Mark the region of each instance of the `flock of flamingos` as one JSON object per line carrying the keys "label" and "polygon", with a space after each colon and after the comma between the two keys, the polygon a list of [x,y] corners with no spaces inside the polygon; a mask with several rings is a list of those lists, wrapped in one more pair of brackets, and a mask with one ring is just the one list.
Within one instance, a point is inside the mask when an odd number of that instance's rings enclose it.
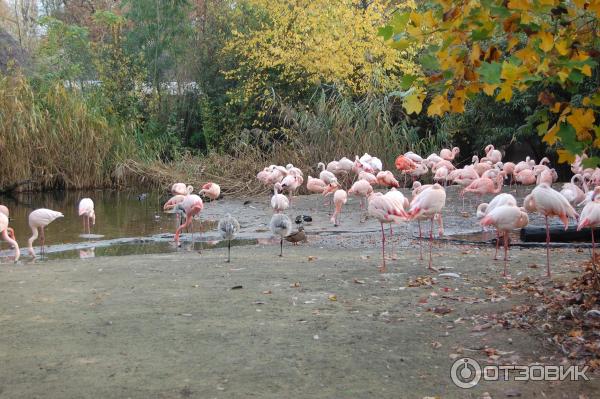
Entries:
{"label": "flock of flamingos", "polygon": [[[538,163],[528,158],[518,163],[502,162],[502,153],[489,144],[485,149],[486,157],[473,156],[471,164],[458,169],[453,162],[460,151],[458,147],[444,149],[425,158],[411,151],[399,156],[394,161],[406,187],[407,180],[412,180],[412,196],[410,200],[397,190],[401,185],[392,172],[384,169],[381,160],[366,154],[351,160],[345,157],[327,164],[319,163],[319,178],[307,177],[306,185],[307,191],[332,197],[334,208],[330,221],[337,226],[340,222],[340,216],[349,194],[360,198],[361,209],[380,222],[382,237],[382,271],[386,270],[385,257],[385,235],[384,224],[389,224],[392,235],[392,223],[403,223],[414,220],[418,221],[421,239],[421,221],[430,220],[429,268],[432,269],[432,246],[434,221],[438,223],[439,235],[443,234],[442,212],[446,201],[446,186],[456,184],[462,187],[463,207],[465,195],[470,193],[479,197],[496,194],[489,203],[481,203],[476,209],[481,226],[493,226],[497,229],[496,257],[500,235],[504,236],[504,261],[508,260],[509,231],[525,227],[529,222],[528,213],[536,212],[544,216],[546,227],[547,276],[550,276],[549,232],[548,217],[559,217],[567,230],[570,218],[577,219],[577,230],[587,227],[592,228],[592,259],[594,260],[594,228],[600,224],[600,169],[584,168],[583,161],[587,156],[577,157],[571,168],[574,174],[570,182],[563,185],[559,192],[551,187],[557,180],[557,173],[548,166],[549,160],[545,157]],[[273,235],[280,238],[280,257],[283,253],[283,240],[292,236],[292,220],[283,212],[291,206],[294,194],[304,182],[303,172],[289,163],[286,167],[271,164],[258,173],[257,178],[261,183],[274,188],[271,203],[274,212],[269,225]],[[178,246],[181,232],[190,226],[204,208],[202,196],[214,200],[220,196],[220,187],[215,183],[209,182],[204,185],[198,194],[193,194],[193,187],[182,183],[176,183],[170,188],[173,195],[164,205],[165,211],[177,214],[178,224],[174,238]],[[41,208],[30,212],[28,221],[33,234],[28,241],[28,252],[33,257],[37,256],[32,245],[39,235],[41,242],[41,253],[44,254],[44,228],[54,220],[64,216],[61,212]],[[15,262],[21,254],[13,230],[9,225],[9,209],[0,204],[0,234],[15,250]],[[228,241],[228,263],[231,242],[241,227],[235,218],[228,214],[217,225],[222,238]],[[83,198],[79,204],[78,215],[82,217],[84,230],[88,233],[95,222],[94,204],[91,198]],[[510,185],[535,186],[525,198],[521,208],[513,196],[501,190],[506,179]],[[421,184],[418,180],[430,174],[433,180],[433,184]],[[373,190],[377,186],[388,188],[385,193]],[[575,207],[582,207],[581,214],[576,213]],[[507,272],[505,263],[503,275]]]}

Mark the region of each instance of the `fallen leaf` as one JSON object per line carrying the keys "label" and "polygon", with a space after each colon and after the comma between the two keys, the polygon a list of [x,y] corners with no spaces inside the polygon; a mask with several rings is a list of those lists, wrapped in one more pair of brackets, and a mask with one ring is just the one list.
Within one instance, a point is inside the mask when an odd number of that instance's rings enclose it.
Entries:
{"label": "fallen leaf", "polygon": [[242,289],[243,287],[242,285],[239,285],[231,287],[231,291],[232,290]]}
{"label": "fallen leaf", "polygon": [[300,287],[300,283],[299,282],[295,282],[289,285],[291,286],[289,287],[296,288]]}
{"label": "fallen leaf", "polygon": [[442,347],[442,344],[440,342],[436,341],[435,341],[431,343],[431,345],[434,349],[438,349]]}
{"label": "fallen leaf", "polygon": [[316,256],[308,256],[308,261],[313,261],[317,259]]}
{"label": "fallen leaf", "polygon": [[331,301],[337,301],[337,296],[334,294],[332,294],[328,296],[328,299]]}
{"label": "fallen leaf", "polygon": [[361,280],[359,280],[355,278],[354,280],[353,278],[353,282],[357,284],[365,284],[365,281]]}
{"label": "fallen leaf", "polygon": [[265,290],[267,291],[263,291],[262,294],[272,294],[272,291],[270,290]]}

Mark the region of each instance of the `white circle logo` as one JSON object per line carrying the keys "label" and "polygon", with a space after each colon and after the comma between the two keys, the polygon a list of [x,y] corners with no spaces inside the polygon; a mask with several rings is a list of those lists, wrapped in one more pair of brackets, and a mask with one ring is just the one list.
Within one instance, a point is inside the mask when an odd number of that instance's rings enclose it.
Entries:
{"label": "white circle logo", "polygon": [[451,378],[454,384],[459,387],[465,389],[471,388],[477,385],[481,378],[482,370],[479,364],[476,360],[469,358],[462,358],[456,360],[453,364],[451,370]]}

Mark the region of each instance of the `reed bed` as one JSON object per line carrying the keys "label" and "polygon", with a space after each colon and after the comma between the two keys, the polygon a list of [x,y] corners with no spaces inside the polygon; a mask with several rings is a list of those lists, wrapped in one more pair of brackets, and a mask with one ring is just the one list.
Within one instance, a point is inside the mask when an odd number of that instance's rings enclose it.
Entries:
{"label": "reed bed", "polygon": [[121,130],[110,125],[107,119],[99,111],[87,106],[83,98],[75,92],[67,90],[63,85],[57,84],[44,90],[34,90],[23,76],[2,76],[0,80],[0,157],[3,166],[0,175],[0,188],[9,187],[18,181],[31,181],[32,188],[36,190],[59,188],[80,188],[112,186],[111,173],[117,161],[134,153],[134,148]]}

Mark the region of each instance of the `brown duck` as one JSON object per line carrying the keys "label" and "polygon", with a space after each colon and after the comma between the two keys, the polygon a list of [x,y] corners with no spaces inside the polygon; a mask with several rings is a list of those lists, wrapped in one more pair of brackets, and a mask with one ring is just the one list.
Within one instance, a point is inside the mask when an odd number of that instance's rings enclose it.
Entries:
{"label": "brown duck", "polygon": [[285,238],[286,241],[290,242],[294,245],[296,245],[300,242],[307,242],[306,235],[303,227],[301,225],[298,229],[298,231],[288,235]]}

